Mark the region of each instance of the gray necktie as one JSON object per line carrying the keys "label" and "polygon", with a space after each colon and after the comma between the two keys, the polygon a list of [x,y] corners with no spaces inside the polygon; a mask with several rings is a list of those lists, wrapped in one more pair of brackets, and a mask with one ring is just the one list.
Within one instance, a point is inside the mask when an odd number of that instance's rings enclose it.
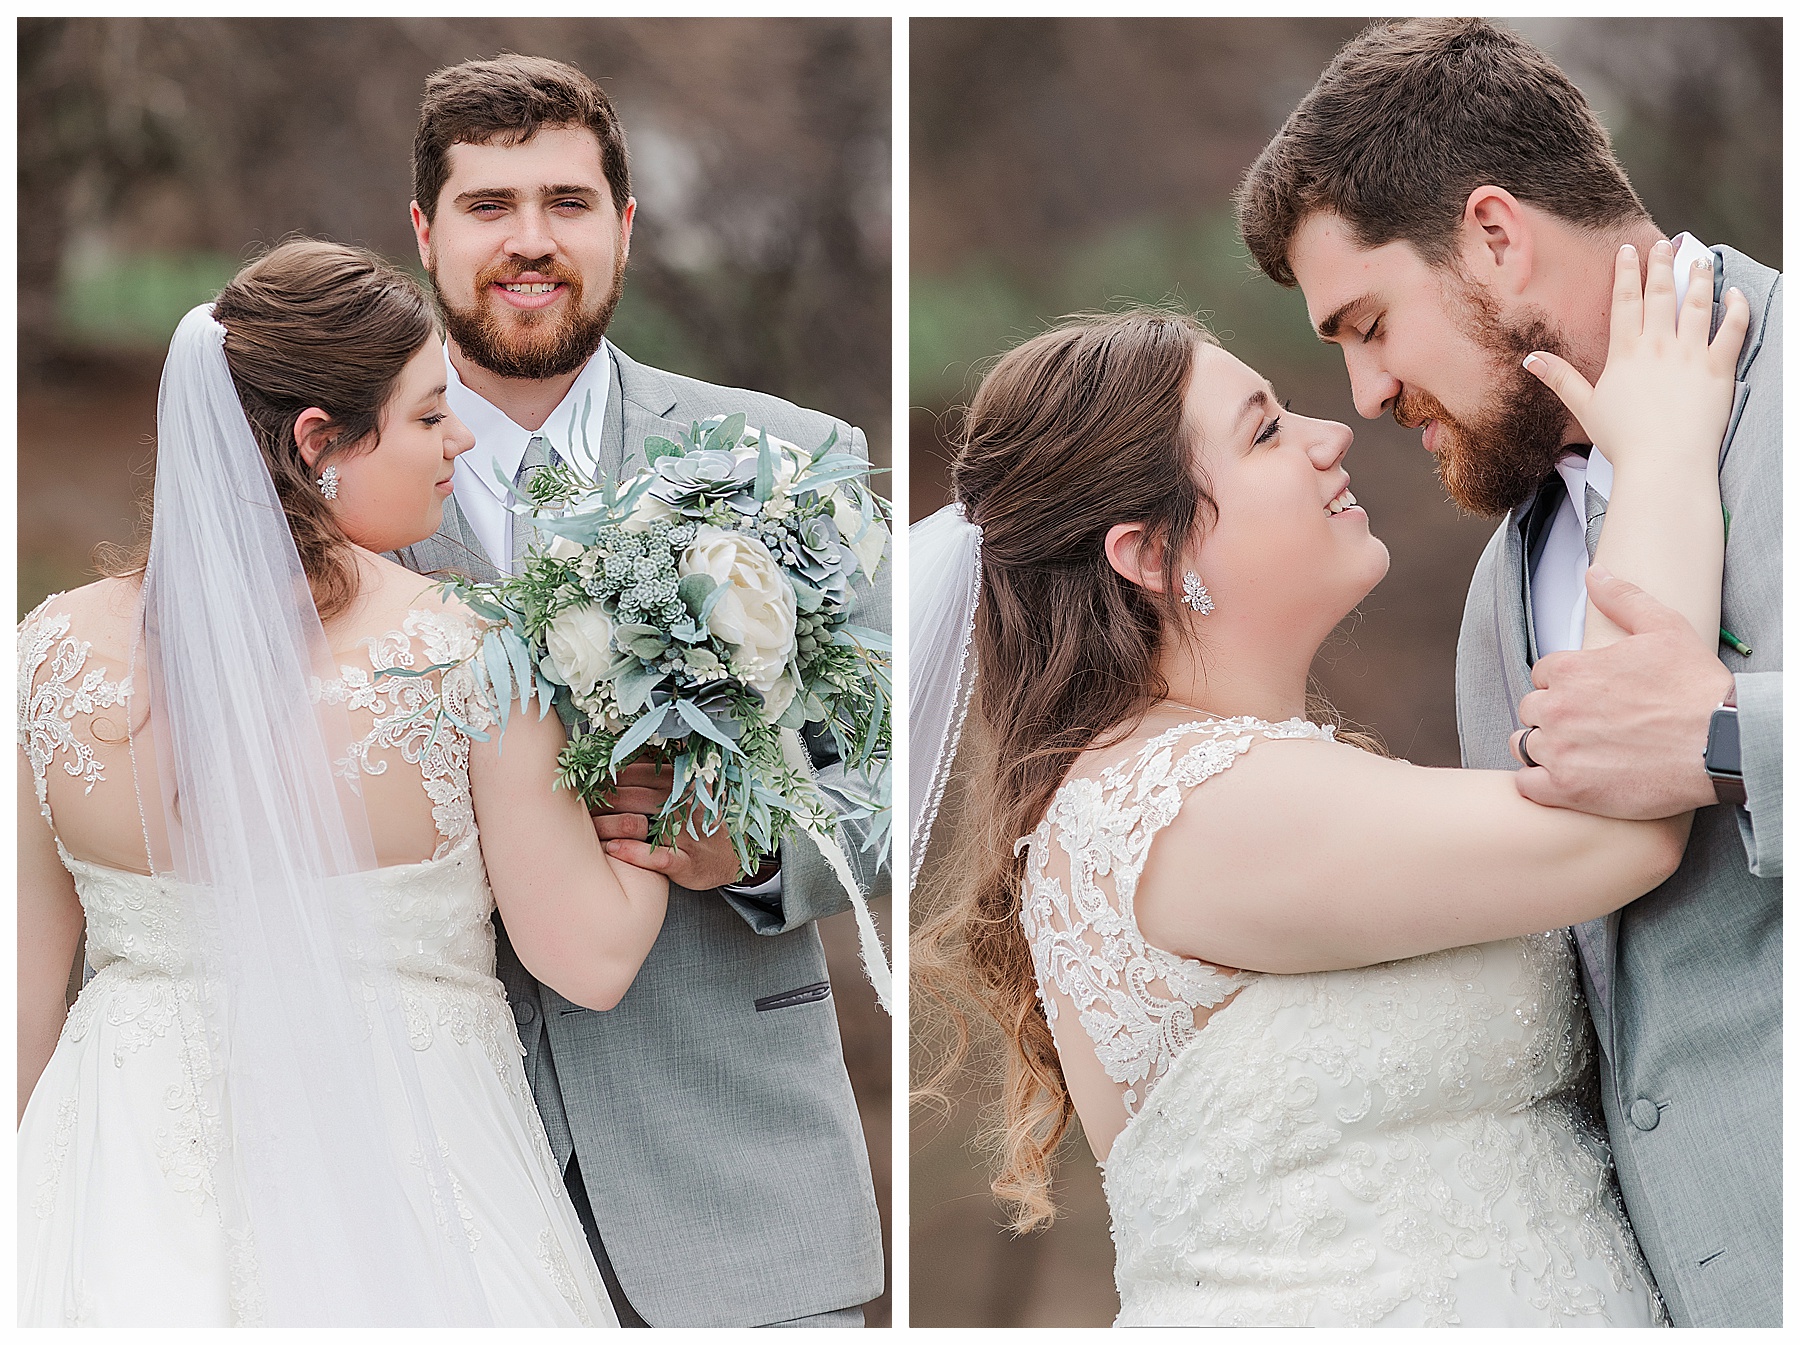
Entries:
{"label": "gray necktie", "polygon": [[[531,476],[555,460],[555,454],[548,439],[541,434],[532,434],[513,480],[515,489],[526,494],[527,482]],[[509,514],[511,571],[517,573],[526,550],[535,537],[535,529],[516,515]]]}
{"label": "gray necktie", "polygon": [[1585,492],[1584,498],[1586,518],[1585,527],[1585,545],[1590,564],[1593,561],[1600,536],[1608,501],[1590,484],[1584,484]]}

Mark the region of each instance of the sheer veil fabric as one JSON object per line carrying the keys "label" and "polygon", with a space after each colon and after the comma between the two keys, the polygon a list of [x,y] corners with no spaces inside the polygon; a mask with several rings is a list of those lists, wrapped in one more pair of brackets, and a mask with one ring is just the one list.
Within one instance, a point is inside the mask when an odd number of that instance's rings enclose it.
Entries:
{"label": "sheer veil fabric", "polygon": [[976,675],[973,633],[981,585],[981,529],[967,519],[961,503],[949,505],[909,528],[909,800],[912,879],[916,883],[960,737]]}
{"label": "sheer veil fabric", "polygon": [[201,1071],[211,1089],[207,1162],[233,1256],[234,1294],[266,1325],[481,1325],[488,1319],[470,1254],[439,1222],[453,1195],[424,1099],[392,970],[383,971],[372,930],[374,849],[362,800],[334,768],[353,739],[343,709],[319,702],[317,687],[336,670],[271,477],[240,405],[224,353],[226,333],[206,305],[189,311],[172,340],[159,396],[155,514],[133,670],[135,723],[147,700],[155,752],[132,751],[150,868],[180,879],[211,1054]]}

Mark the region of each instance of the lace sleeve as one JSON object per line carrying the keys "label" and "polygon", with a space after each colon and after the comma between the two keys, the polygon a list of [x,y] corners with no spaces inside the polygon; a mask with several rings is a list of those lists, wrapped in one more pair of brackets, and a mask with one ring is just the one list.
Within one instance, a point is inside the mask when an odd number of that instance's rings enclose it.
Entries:
{"label": "lace sleeve", "polygon": [[338,764],[339,774],[356,786],[364,775],[383,775],[390,765],[377,754],[392,751],[418,769],[441,841],[433,855],[439,859],[475,830],[469,779],[469,760],[473,735],[484,735],[497,723],[497,709],[487,680],[477,676],[474,664],[482,655],[480,624],[454,611],[417,609],[408,613],[400,629],[362,641],[369,653],[369,668],[342,665],[339,678],[320,687],[321,698],[371,715],[370,728]]}
{"label": "lace sleeve", "polygon": [[1331,737],[1331,730],[1297,720],[1276,724],[1242,718],[1185,723],[1149,739],[1130,758],[1095,777],[1066,780],[1034,834],[1017,842],[1027,855],[1020,919],[1032,948],[1041,1001],[1052,1024],[1056,1019],[1056,990],[1073,1004],[1109,1078],[1123,1085],[1126,1114],[1134,1115],[1147,1093],[1196,1034],[1194,1010],[1217,1006],[1251,978],[1245,973],[1227,973],[1198,960],[1177,956],[1146,942],[1135,921],[1135,891],[1155,836],[1172,821],[1193,788],[1229,767],[1258,738]]}
{"label": "lace sleeve", "polygon": [[[123,704],[130,691],[129,678],[119,683],[108,679],[105,668],[85,668],[91,645],[70,635],[71,616],[51,610],[61,593],[46,599],[18,627],[18,739],[32,769],[39,808],[47,822],[52,820],[47,796],[47,770],[61,756],[63,770],[90,790],[104,778],[104,770],[92,747],[77,737],[71,724],[76,715]],[[46,662],[49,670],[39,682]]]}

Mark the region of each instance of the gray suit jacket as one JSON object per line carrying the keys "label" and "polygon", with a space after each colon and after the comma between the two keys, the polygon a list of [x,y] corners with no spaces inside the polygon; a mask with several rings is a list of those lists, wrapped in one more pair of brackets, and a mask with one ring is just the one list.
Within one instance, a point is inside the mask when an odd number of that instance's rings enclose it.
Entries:
{"label": "gray suit jacket", "polygon": [[[1779,1325],[1782,1299],[1782,1099],[1781,670],[1782,288],[1779,274],[1726,247],[1715,249],[1716,293],[1733,284],[1745,293],[1753,310],[1720,464],[1721,495],[1732,516],[1724,568],[1722,623],[1755,651],[1749,658],[1723,647],[1719,655],[1737,676],[1748,798],[1748,809],[1716,805],[1697,812],[1683,864],[1669,881],[1612,916],[1584,927],[1583,979],[1602,1052],[1601,1093],[1621,1188],[1634,1228],[1677,1325]],[[1471,584],[1458,646],[1457,707],[1464,766],[1516,770],[1507,745],[1535,655],[1528,573],[1543,511],[1525,505],[1508,516],[1485,549]]]}
{"label": "gray suit jacket", "polygon": [[[602,1241],[631,1303],[654,1326],[756,1326],[864,1303],[880,1294],[885,1276],[867,1149],[844,1061],[816,919],[847,908],[847,899],[809,841],[783,847],[780,896],[762,902],[727,892],[672,889],[666,922],[642,970],[619,1005],[604,1014],[574,1005],[524,969],[500,928],[499,966],[526,1051],[527,1072],[559,1164],[576,1154]],[[613,367],[599,455],[603,473],[641,467],[643,440],[715,414],[745,411],[751,423],[811,450],[835,427],[841,443],[867,454],[861,430],[761,393],[718,387],[639,365],[607,344]],[[454,568],[486,580],[496,573],[451,497],[439,534],[398,556],[421,573]],[[891,606],[884,577],[877,592],[858,587],[858,621],[889,630]],[[888,885],[851,835],[845,847],[871,896]]]}

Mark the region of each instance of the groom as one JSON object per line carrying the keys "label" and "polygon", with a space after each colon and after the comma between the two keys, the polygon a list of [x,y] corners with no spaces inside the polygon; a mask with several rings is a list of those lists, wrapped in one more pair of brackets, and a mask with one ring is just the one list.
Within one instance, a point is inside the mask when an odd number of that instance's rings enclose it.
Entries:
{"label": "groom", "polygon": [[[636,769],[596,827],[612,855],[666,873],[673,883],[666,922],[634,985],[614,1010],[583,1010],[530,976],[499,929],[499,967],[526,1051],[526,1070],[554,1152],[622,1323],[661,1326],[856,1326],[884,1283],[880,1235],[863,1132],[846,1072],[816,919],[846,909],[845,896],[817,853],[800,843],[753,875],[740,872],[725,832],[652,852],[644,818],[667,798],[668,777]],[[510,55],[439,70],[426,84],[414,149],[413,228],[447,322],[448,401],[477,442],[458,462],[441,532],[400,557],[416,571],[460,570],[485,579],[515,567],[531,537],[505,510],[495,471],[516,482],[563,454],[612,477],[641,467],[646,435],[674,437],[693,420],[739,411],[777,435],[812,449],[831,434],[867,455],[860,430],[763,394],[713,386],[639,365],[603,339],[622,287],[635,209],[623,133],[608,97],[576,68],[550,60]],[[886,577],[879,593],[858,589],[859,621],[887,627]],[[589,445],[568,427],[590,402]],[[852,863],[870,863],[851,837]],[[888,879],[865,870],[864,888]]]}
{"label": "groom", "polygon": [[[1371,27],[1345,47],[1249,170],[1238,192],[1239,227],[1263,272],[1303,291],[1314,328],[1343,352],[1358,412],[1420,429],[1447,491],[1462,508],[1504,520],[1476,566],[1458,648],[1456,701],[1466,767],[1537,766],[1519,774],[1520,791],[1540,802],[1625,818],[1697,810],[1683,865],[1669,881],[1614,916],[1574,931],[1601,1052],[1601,1093],[1619,1180],[1635,1232],[1677,1325],[1780,1325],[1782,1304],[1781,1017],[1781,276],[1735,250],[1680,235],[1674,242],[1678,286],[1697,256],[1714,259],[1716,327],[1725,286],[1743,291],[1752,311],[1719,471],[1728,524],[1720,643],[1696,636],[1680,617],[1628,584],[1585,574],[1604,516],[1612,470],[1563,407],[1519,362],[1534,348],[1559,352],[1592,382],[1604,367],[1614,256],[1628,242],[1645,258],[1660,238],[1581,93],[1539,49],[1484,21],[1432,20]],[[1629,637],[1601,651],[1579,652],[1587,595]]]}

